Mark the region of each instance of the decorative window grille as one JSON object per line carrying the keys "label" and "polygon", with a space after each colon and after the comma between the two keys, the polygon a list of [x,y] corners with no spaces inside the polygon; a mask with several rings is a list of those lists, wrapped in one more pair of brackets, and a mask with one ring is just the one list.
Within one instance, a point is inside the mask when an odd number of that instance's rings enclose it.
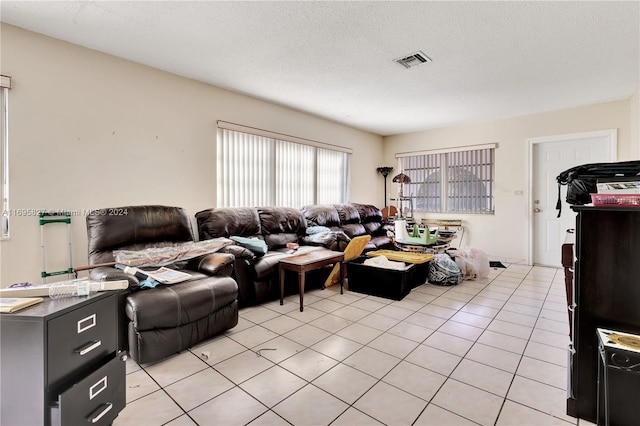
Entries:
{"label": "decorative window grille", "polygon": [[349,159],[351,151],[345,148],[224,122],[219,122],[217,137],[217,206],[222,207],[240,207],[269,206],[300,207],[305,205],[323,203],[342,203],[348,201]]}
{"label": "decorative window grille", "polygon": [[457,148],[452,150],[426,151],[415,153],[405,153],[395,155],[399,160],[399,168],[412,179],[410,183],[404,183],[404,198],[411,198],[415,211],[445,213],[494,214],[494,167],[495,143],[478,147]]}

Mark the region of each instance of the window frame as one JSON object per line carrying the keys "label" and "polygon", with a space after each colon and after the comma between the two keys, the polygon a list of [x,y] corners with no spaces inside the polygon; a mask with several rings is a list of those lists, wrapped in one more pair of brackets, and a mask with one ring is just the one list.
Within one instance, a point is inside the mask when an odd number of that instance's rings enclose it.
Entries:
{"label": "window frame", "polygon": [[[485,144],[444,149],[400,153],[396,154],[399,169],[411,178],[413,182],[404,184],[404,198],[411,201],[413,212],[455,214],[495,215],[495,150],[498,144]],[[441,194],[448,194],[445,198]]]}

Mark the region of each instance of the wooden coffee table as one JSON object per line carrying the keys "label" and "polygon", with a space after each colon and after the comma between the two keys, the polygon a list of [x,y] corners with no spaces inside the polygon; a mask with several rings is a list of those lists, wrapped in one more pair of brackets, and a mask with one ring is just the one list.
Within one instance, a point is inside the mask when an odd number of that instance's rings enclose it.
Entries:
{"label": "wooden coffee table", "polygon": [[344,276],[345,269],[342,263],[344,259],[344,253],[323,249],[302,254],[294,255],[280,260],[279,265],[280,289],[280,305],[283,305],[285,271],[288,270],[298,272],[298,279],[300,303],[300,311],[303,312],[303,299],[305,283],[305,278],[306,272],[312,271],[331,264],[340,264],[340,283],[342,287]]}

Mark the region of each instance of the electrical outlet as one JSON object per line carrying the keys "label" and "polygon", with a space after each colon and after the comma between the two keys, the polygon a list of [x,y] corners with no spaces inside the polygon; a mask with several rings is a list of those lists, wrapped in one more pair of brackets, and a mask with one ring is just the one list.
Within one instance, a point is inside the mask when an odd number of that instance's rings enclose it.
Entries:
{"label": "electrical outlet", "polygon": [[514,191],[515,195],[524,195],[524,191],[522,190],[516,190]]}

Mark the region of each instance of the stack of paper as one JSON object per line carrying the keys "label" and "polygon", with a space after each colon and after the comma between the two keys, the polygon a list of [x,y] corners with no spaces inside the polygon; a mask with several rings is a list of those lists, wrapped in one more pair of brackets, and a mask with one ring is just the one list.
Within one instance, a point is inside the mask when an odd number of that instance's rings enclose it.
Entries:
{"label": "stack of paper", "polygon": [[597,188],[597,192],[600,194],[640,194],[640,181],[619,181],[615,182],[602,182],[596,184]]}
{"label": "stack of paper", "polygon": [[39,303],[43,301],[43,297],[25,297],[23,298],[0,298],[0,312],[5,313],[12,313],[22,309]]}
{"label": "stack of paper", "polygon": [[[7,298],[38,297],[49,296],[49,287],[63,285],[67,283],[75,288],[77,284],[72,281],[57,282],[39,285],[33,285],[20,287],[0,288],[0,297]],[[128,288],[128,280],[108,281],[94,281],[88,280],[91,292],[126,289]]]}

